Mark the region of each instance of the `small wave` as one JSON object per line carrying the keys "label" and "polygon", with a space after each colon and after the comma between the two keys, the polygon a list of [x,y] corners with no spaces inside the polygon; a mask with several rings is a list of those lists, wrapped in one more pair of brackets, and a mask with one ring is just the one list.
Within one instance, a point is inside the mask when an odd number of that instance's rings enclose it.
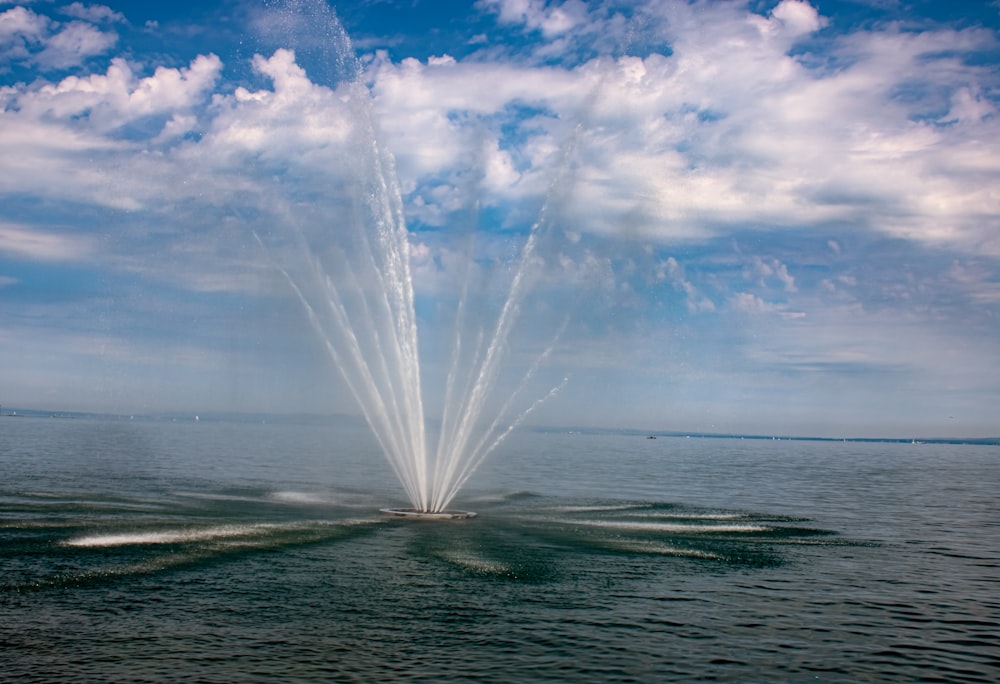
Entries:
{"label": "small wave", "polygon": [[256,503],[267,501],[266,496],[238,495],[201,492],[178,491],[173,493],[177,497],[211,501],[255,502]]}
{"label": "small wave", "polygon": [[604,544],[606,548],[633,553],[638,553],[715,560],[722,560],[724,556],[708,551],[682,548],[673,546],[639,541],[629,542],[622,542],[616,541]]}
{"label": "small wave", "polygon": [[441,559],[472,572],[485,575],[511,576],[515,573],[512,565],[494,559],[490,559],[462,552],[450,551],[438,554]]}
{"label": "small wave", "polygon": [[462,497],[462,501],[474,504],[500,504],[520,500],[536,498],[538,495],[526,490],[514,490],[512,491],[493,493],[486,493]]}
{"label": "small wave", "polygon": [[546,510],[557,512],[568,513],[596,512],[634,510],[642,507],[632,504],[606,504],[602,505],[570,505],[550,507]]}
{"label": "small wave", "polygon": [[676,520],[737,520],[750,518],[747,514],[739,513],[676,513],[672,512],[668,513],[656,512],[636,512],[631,517],[653,519]]}
{"label": "small wave", "polygon": [[6,510],[37,511],[46,513],[55,511],[59,513],[59,508],[70,510],[76,510],[85,509],[91,511],[109,510],[114,511],[154,511],[163,510],[165,506],[160,500],[142,500],[66,497],[56,494],[49,494],[44,496],[36,494],[7,498],[4,502]]}
{"label": "small wave", "polygon": [[773,528],[765,526],[746,523],[740,524],[697,524],[614,520],[600,521],[575,520],[567,522],[577,525],[626,530],[683,533],[750,533],[771,532]]}
{"label": "small wave", "polygon": [[62,529],[78,527],[89,527],[89,523],[72,521],[66,521],[61,519],[51,520],[4,520],[0,521],[0,530],[33,530]]}
{"label": "small wave", "polygon": [[262,504],[272,504],[326,506],[334,506],[342,508],[373,508],[370,498],[363,495],[348,493],[328,494],[294,490],[279,490],[279,491],[239,494],[230,494],[210,492],[201,492],[179,491],[173,493],[176,497],[208,502],[215,502],[226,503],[232,502]]}

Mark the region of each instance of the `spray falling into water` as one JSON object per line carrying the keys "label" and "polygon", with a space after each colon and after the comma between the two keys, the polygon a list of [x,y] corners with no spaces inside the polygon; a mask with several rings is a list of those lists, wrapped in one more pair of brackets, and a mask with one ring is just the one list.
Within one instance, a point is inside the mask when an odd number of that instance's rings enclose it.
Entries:
{"label": "spray falling into water", "polygon": [[254,234],[259,244],[268,252],[306,312],[312,326],[344,380],[416,511],[443,511],[484,459],[543,402],[563,388],[565,380],[526,405],[522,398],[567,325],[568,317],[504,397],[498,397],[500,372],[509,353],[512,333],[531,289],[539,242],[553,232],[552,202],[566,186],[570,161],[578,143],[580,126],[564,146],[547,197],[514,263],[510,285],[495,323],[469,334],[464,325],[470,304],[471,276],[468,272],[457,304],[456,333],[444,390],[441,424],[432,449],[426,428],[413,280],[410,267],[410,243],[393,156],[380,142],[372,99],[349,39],[332,11],[323,2],[293,1],[285,4],[281,12],[287,25],[279,40],[301,41],[320,25],[326,49],[335,51],[336,82],[322,91],[330,106],[342,109],[347,129],[340,144],[324,142],[325,170],[336,168],[343,177],[324,190],[345,200],[326,215],[314,203],[330,208],[323,193],[300,196],[286,186],[273,199],[269,223]]}

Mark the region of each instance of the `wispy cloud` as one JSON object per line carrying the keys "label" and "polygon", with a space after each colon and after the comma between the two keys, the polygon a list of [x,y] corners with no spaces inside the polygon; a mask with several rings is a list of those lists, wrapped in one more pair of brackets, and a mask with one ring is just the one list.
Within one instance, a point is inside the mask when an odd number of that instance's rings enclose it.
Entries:
{"label": "wispy cloud", "polygon": [[113,23],[123,23],[127,21],[123,14],[103,5],[94,4],[86,5],[80,2],[74,2],[61,8],[63,14],[93,23],[100,23],[104,22]]}
{"label": "wispy cloud", "polygon": [[85,261],[92,257],[95,250],[95,244],[90,236],[85,236],[44,232],[33,226],[25,226],[0,222],[0,254],[4,253],[17,258],[35,261]]}

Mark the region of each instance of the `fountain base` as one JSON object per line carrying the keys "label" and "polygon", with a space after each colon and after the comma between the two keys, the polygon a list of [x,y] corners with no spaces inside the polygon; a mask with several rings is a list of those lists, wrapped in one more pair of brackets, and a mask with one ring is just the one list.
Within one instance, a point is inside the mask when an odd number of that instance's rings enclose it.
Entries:
{"label": "fountain base", "polygon": [[476,512],[449,510],[436,512],[428,512],[410,508],[383,508],[378,511],[385,515],[412,519],[425,520],[461,520],[473,518],[477,516]]}

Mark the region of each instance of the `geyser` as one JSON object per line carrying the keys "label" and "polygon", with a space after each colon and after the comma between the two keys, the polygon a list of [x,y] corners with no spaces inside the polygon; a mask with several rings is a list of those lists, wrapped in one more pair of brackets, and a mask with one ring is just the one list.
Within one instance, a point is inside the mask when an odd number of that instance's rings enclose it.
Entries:
{"label": "geyser", "polygon": [[[332,10],[324,2],[305,0],[285,4],[265,41],[275,41],[271,58],[255,57],[255,70],[273,79],[277,95],[288,95],[290,112],[317,120],[317,136],[303,145],[302,161],[294,168],[255,158],[255,172],[270,180],[275,194],[255,204],[268,207],[264,215],[251,218],[254,233],[301,304],[313,328],[353,396],[406,493],[412,509],[385,509],[388,515],[454,518],[474,515],[445,510],[475,469],[540,403],[557,392],[561,384],[531,402],[522,399],[541,362],[550,354],[558,334],[506,383],[497,382],[530,284],[538,243],[550,226],[545,205],[530,229],[509,272],[510,280],[492,321],[473,323],[471,274],[455,295],[455,327],[445,380],[441,383],[440,420],[427,429],[418,338],[418,321],[410,259],[411,244],[393,157],[378,135],[372,98],[350,41]],[[470,265],[474,258],[470,239],[465,257]]]}

